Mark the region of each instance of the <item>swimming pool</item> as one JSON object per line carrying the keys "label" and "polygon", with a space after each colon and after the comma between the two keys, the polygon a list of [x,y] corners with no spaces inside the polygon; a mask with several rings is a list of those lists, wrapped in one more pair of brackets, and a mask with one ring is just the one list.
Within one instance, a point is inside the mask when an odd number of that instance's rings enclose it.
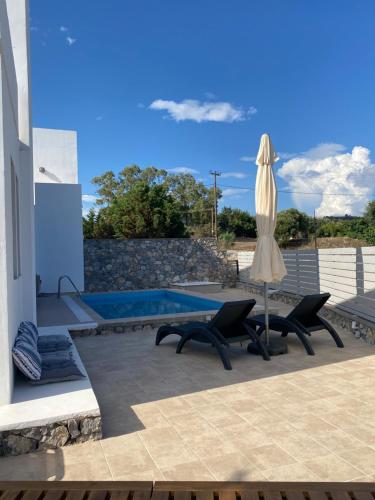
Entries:
{"label": "swimming pool", "polygon": [[151,290],[149,291],[118,292],[99,294],[87,294],[82,296],[81,300],[105,320],[113,319],[137,317],[166,315],[192,312],[217,310],[221,307],[222,302],[167,290]]}

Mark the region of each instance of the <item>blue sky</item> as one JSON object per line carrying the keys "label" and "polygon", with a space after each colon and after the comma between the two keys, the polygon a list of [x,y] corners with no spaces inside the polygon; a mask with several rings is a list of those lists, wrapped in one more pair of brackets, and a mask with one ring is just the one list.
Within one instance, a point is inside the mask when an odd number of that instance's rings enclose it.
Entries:
{"label": "blue sky", "polygon": [[[275,169],[279,191],[295,191],[279,194],[279,209],[295,206],[310,212],[316,208],[319,214],[360,213],[373,192],[375,166],[372,162],[370,150],[375,151],[374,119],[375,105],[375,39],[374,34],[375,4],[374,0],[237,0],[233,2],[221,0],[106,0],[30,0],[34,127],[77,129],[79,144],[79,174],[85,196],[96,194],[91,179],[109,169],[116,171],[132,163],[169,169],[191,169],[196,177],[210,183],[209,169],[215,169],[227,174],[219,179],[225,194],[222,204],[254,211],[254,192],[256,167],[253,161],[262,132],[269,132],[281,158]],[[323,196],[306,194],[311,192],[327,193]]]}

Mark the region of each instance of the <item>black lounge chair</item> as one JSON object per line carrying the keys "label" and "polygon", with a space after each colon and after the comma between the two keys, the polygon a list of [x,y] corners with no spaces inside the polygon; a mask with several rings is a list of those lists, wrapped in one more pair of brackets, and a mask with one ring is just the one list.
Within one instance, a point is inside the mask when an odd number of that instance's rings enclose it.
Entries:
{"label": "black lounge chair", "polygon": [[251,340],[257,344],[262,355],[265,360],[270,360],[267,350],[264,345],[251,326],[245,323],[245,320],[255,304],[256,300],[245,300],[241,301],[225,302],[212,320],[207,323],[201,322],[192,322],[176,326],[166,325],[159,328],[156,337],[156,346],[168,335],[175,334],[181,337],[175,352],[180,353],[185,343],[190,340],[211,344],[217,351],[223,363],[225,369],[230,370],[232,369],[227,350],[229,344],[239,342]]}
{"label": "black lounge chair", "polygon": [[[317,314],[330,297],[329,293],[306,295],[294,309],[289,314],[286,318],[276,315],[269,315],[269,326],[270,330],[281,332],[284,338],[290,333],[296,333],[309,355],[315,355],[314,351],[307,337],[313,332],[321,330],[327,330],[334,340],[338,348],[343,348],[344,344],[335,329],[324,319]],[[246,323],[257,331],[259,337],[265,330],[265,315],[256,315],[246,320]]]}

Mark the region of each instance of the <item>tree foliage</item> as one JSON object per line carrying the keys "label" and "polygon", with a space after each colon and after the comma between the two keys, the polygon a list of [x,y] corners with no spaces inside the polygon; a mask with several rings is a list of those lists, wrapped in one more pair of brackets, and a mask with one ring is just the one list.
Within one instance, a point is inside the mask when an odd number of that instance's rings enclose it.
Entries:
{"label": "tree foliage", "polygon": [[98,212],[90,211],[83,223],[85,238],[146,238],[169,237],[188,237],[190,226],[206,224],[210,225],[213,203],[213,190],[208,188],[189,174],[169,174],[166,170],[150,167],[143,169],[136,165],[132,165],[121,170],[117,176],[111,170],[91,180],[97,187],[98,200],[97,198]]}
{"label": "tree foliage", "polygon": [[233,233],[237,237],[241,237],[256,238],[256,222],[255,217],[252,216],[247,212],[236,208],[224,207],[218,216],[218,223],[220,231],[226,233]]}
{"label": "tree foliage", "polygon": [[304,213],[296,209],[292,208],[290,209],[284,210],[278,213],[277,218],[277,223],[275,233],[276,238],[279,242],[284,243],[292,239],[298,239],[307,237],[310,223],[309,217]]}
{"label": "tree foliage", "polygon": [[[83,218],[83,232],[85,238],[136,238],[185,237],[190,235],[203,236],[211,235],[211,221],[214,204],[214,193],[212,188],[208,188],[188,173],[172,174],[166,170],[150,167],[143,169],[136,165],[123,168],[117,176],[110,170],[92,180],[97,189],[98,198],[96,207]],[[348,237],[365,240],[369,245],[375,245],[375,200],[368,203],[363,217],[326,217],[315,219],[294,208],[278,212],[275,235],[280,244],[284,244],[293,239],[312,237],[315,233],[319,237]],[[224,207],[218,215],[219,230],[227,244],[235,237],[256,238],[256,219],[244,210]],[[222,194],[218,189],[218,199]]]}

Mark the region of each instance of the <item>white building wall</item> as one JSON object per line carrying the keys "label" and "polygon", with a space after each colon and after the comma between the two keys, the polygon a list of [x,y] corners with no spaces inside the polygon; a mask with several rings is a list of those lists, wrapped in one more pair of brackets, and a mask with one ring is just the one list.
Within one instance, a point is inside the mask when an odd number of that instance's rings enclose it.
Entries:
{"label": "white building wall", "polygon": [[[35,295],[33,214],[33,201],[32,197],[33,179],[30,130],[30,112],[28,58],[28,23],[27,16],[28,6],[26,0],[0,0],[0,54],[1,64],[0,87],[0,295],[0,405],[11,402],[13,386],[13,366],[11,358],[11,349],[20,322],[25,319],[35,320]],[[20,220],[20,249],[21,275],[15,279],[13,271],[14,254],[13,249],[11,167],[12,161],[19,181],[20,202],[19,206]]]}
{"label": "white building wall", "polygon": [[[83,244],[81,187],[78,183],[77,133],[73,131],[46,129],[33,129],[34,180],[35,184],[35,222],[36,244],[36,271],[40,276],[42,281],[41,292],[46,293],[56,293],[58,278],[62,275],[68,275],[80,290],[84,290]],[[72,287],[64,280],[62,291],[71,291]]]}
{"label": "white building wall", "polygon": [[[74,131],[33,128],[34,160],[34,182],[43,183],[55,183],[78,184],[77,138],[77,133]],[[44,168],[44,173],[39,170]]]}
{"label": "white building wall", "polygon": [[[35,183],[35,190],[36,203],[35,210],[36,254],[36,270],[42,280],[41,291],[45,293],[56,293],[58,278],[63,275],[68,275],[80,290],[84,291],[84,272],[81,206],[81,184],[53,184]],[[62,291],[72,291],[72,287],[64,280]]]}

